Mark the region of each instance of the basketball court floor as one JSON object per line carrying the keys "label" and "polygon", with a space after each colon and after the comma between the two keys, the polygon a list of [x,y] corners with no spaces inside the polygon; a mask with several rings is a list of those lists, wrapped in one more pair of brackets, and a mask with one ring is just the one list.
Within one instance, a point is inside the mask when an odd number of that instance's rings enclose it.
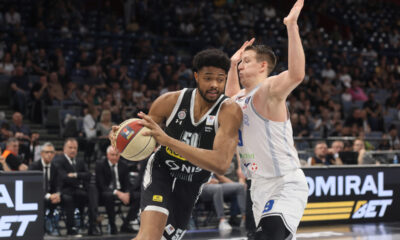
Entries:
{"label": "basketball court floor", "polygon": [[[370,223],[360,224],[315,226],[299,227],[297,234],[297,240],[374,240],[400,240],[400,222],[387,222],[383,223]],[[183,239],[186,240],[245,240],[247,239],[245,231],[243,229],[235,228],[230,232],[220,232],[216,229],[211,229],[191,230],[186,233]],[[115,236],[106,234],[100,237],[96,237],[84,236],[78,239],[89,239],[91,240],[96,239],[103,240],[101,239],[114,240],[128,240],[133,238],[133,235],[121,234]],[[56,240],[77,239],[65,236],[59,237],[45,236],[44,240]]]}

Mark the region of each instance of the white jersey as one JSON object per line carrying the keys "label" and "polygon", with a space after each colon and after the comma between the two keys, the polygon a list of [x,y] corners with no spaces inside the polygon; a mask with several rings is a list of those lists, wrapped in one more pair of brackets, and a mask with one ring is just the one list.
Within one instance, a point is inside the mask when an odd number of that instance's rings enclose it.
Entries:
{"label": "white jersey", "polygon": [[300,168],[300,163],[297,151],[294,145],[292,126],[289,118],[283,122],[272,121],[261,116],[255,109],[253,102],[253,98],[254,94],[259,87],[259,85],[248,94],[236,97],[236,102],[240,105],[243,112],[243,121],[240,129],[238,149],[242,163],[246,169],[246,176],[253,179],[258,178],[270,178],[283,176]]}

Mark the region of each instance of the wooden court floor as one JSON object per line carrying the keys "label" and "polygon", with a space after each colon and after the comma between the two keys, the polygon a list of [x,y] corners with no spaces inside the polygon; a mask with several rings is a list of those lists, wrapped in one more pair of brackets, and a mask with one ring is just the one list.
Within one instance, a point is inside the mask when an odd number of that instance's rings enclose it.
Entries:
{"label": "wooden court floor", "polygon": [[[383,223],[373,223],[341,225],[304,227],[299,228],[296,236],[298,240],[336,240],[334,239],[343,240],[400,240],[400,222],[387,222]],[[220,232],[216,229],[209,229],[191,230],[186,233],[183,239],[188,240],[247,240],[246,233],[243,229],[235,228],[230,232]],[[122,234],[113,236],[106,234],[100,237],[94,237],[84,236],[78,239],[95,239],[101,240],[105,239],[110,240],[128,240],[133,238],[133,235]],[[76,239],[78,238],[70,238],[65,236],[59,237],[45,236],[44,240],[57,240]]]}

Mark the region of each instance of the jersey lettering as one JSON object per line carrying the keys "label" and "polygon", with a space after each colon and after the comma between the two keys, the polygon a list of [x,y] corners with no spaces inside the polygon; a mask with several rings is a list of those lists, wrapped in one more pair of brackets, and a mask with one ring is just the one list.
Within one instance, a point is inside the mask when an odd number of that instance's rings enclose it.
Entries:
{"label": "jersey lettering", "polygon": [[240,129],[239,128],[238,137],[239,137],[238,146],[243,146],[242,133]]}
{"label": "jersey lettering", "polygon": [[182,137],[182,141],[189,145],[194,147],[198,147],[199,139],[199,134],[197,133],[193,133],[185,131],[184,132]]}

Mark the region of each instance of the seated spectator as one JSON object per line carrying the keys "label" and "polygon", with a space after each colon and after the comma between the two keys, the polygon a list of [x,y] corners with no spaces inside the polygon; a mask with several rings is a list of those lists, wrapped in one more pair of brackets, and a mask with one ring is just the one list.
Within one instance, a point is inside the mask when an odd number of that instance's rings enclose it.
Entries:
{"label": "seated spectator", "polygon": [[12,62],[10,53],[6,53],[3,59],[4,60],[0,62],[0,73],[10,76],[13,74],[15,68],[14,67],[14,63]]}
{"label": "seated spectator", "polygon": [[332,148],[328,149],[328,153],[333,155],[333,160],[335,165],[343,165],[343,163],[341,159],[340,160],[339,152],[342,152],[344,149],[344,142],[340,140],[336,140],[332,142],[331,147]]}
{"label": "seated spectator", "polygon": [[12,117],[12,122],[10,125],[10,129],[13,133],[16,138],[21,141],[29,142],[30,140],[31,131],[28,125],[23,124],[23,117],[21,113],[19,112],[15,112]]}
{"label": "seated spectator", "polygon": [[140,206],[140,192],[133,190],[129,180],[129,170],[127,165],[122,161],[120,161],[120,154],[112,146],[108,146],[107,151],[107,159],[97,162],[96,167],[96,182],[99,192],[101,201],[104,203],[107,212],[109,225],[111,230],[111,234],[117,234],[118,232],[115,222],[115,200],[120,200],[125,205],[129,205],[130,207],[128,214],[124,220],[123,218],[123,223],[120,229],[121,232],[132,233],[137,232],[130,226],[130,221],[135,219],[138,213]]}
{"label": "seated spectator", "polygon": [[21,18],[20,13],[19,13],[16,11],[14,6],[11,6],[9,10],[5,13],[5,16],[6,24],[13,25],[19,25],[21,22]]}
{"label": "seated spectator", "polygon": [[15,74],[10,80],[10,84],[12,92],[11,93],[12,97],[14,100],[14,105],[17,110],[23,114],[25,114],[25,113],[27,109],[27,102],[29,97],[31,86],[29,82],[29,79],[24,74],[24,69],[22,65],[18,65],[16,68]]}
{"label": "seated spectator", "polygon": [[61,202],[61,198],[59,189],[57,169],[55,165],[52,162],[55,155],[55,149],[52,143],[48,142],[42,145],[40,156],[41,154],[41,161],[32,162],[29,167],[29,170],[33,170],[42,171],[44,176],[44,213],[46,210],[50,210],[49,216],[53,215],[53,212],[57,205]]}
{"label": "seated spectator", "polygon": [[368,100],[368,98],[366,94],[363,89],[359,86],[359,81],[357,80],[351,82],[351,88],[348,89],[348,92],[351,96],[352,101],[359,101],[364,102]]}
{"label": "seated spectator", "polygon": [[6,163],[6,158],[2,156],[2,153],[0,149],[0,172],[3,171],[11,171],[11,170],[8,166],[7,161]]}
{"label": "seated spectator", "polygon": [[41,75],[47,75],[50,71],[50,63],[46,54],[46,50],[44,48],[40,48],[38,53],[35,57],[33,61],[32,66],[36,74]]}
{"label": "seated spectator", "polygon": [[113,125],[115,125],[111,120],[111,112],[108,110],[103,110],[100,117],[100,121],[96,125],[96,129],[98,140],[99,147],[102,153],[106,153],[106,149],[109,143],[108,137],[109,133],[111,130]]}
{"label": "seated spectator", "polygon": [[400,150],[400,141],[397,128],[396,125],[391,125],[389,128],[389,140],[390,148],[393,150]]}
{"label": "seated spectator", "polygon": [[380,150],[391,150],[391,146],[389,141],[390,139],[389,135],[387,134],[383,134],[382,136],[382,140],[380,141],[377,149]]}
{"label": "seated spectator", "polygon": [[[231,166],[233,166],[231,171],[228,170],[226,175],[214,175],[208,183],[204,185],[200,198],[201,199],[206,201],[213,200],[214,207],[216,211],[219,222],[218,230],[230,230],[233,228],[226,219],[224,212],[224,203],[227,198],[233,199],[237,200],[238,207],[242,216],[242,220],[240,224],[243,228],[245,222],[246,212],[246,188],[244,175],[239,173],[233,169],[235,169],[235,164],[236,160],[233,160]],[[229,172],[234,172],[238,173],[239,182],[233,181],[233,178]],[[231,205],[235,202],[231,201]],[[233,218],[232,214],[230,218]],[[235,221],[229,221],[233,223]]]}
{"label": "seated spectator", "polygon": [[56,72],[53,72],[50,74],[48,86],[49,95],[53,105],[59,105],[64,99],[64,92],[63,87],[58,80],[58,76]]}
{"label": "seated spectator", "polygon": [[314,148],[314,156],[308,158],[307,162],[309,166],[324,165],[331,165],[335,164],[335,162],[332,155],[328,153],[328,149],[327,144],[323,141],[319,141],[321,142],[317,142]]}
{"label": "seated spectator", "polygon": [[5,158],[7,164],[11,170],[16,171],[24,171],[28,169],[28,166],[24,164],[20,156],[18,155],[19,151],[19,141],[15,138],[9,138],[6,144],[6,148],[4,152],[2,153],[2,157]]}
{"label": "seated spectator", "polygon": [[38,132],[32,132],[31,139],[29,146],[29,153],[27,157],[26,158],[28,163],[39,161],[41,158],[41,150],[42,146],[41,146],[39,141],[40,135]]}
{"label": "seated spectator", "polygon": [[356,139],[353,143],[353,150],[354,152],[358,152],[358,156],[357,161],[358,165],[367,164],[376,164],[379,163],[375,160],[374,159],[371,154],[370,154],[366,151],[364,141],[360,139]]}
{"label": "seated spectator", "polygon": [[0,127],[0,143],[4,143],[5,142],[11,137],[13,137],[13,133],[10,129],[10,125],[6,122],[3,122]]}
{"label": "seated spectator", "polygon": [[373,92],[368,93],[368,99],[369,100],[364,103],[363,108],[366,112],[369,125],[371,129],[371,131],[383,131],[383,123],[384,125],[383,118],[383,110],[382,105],[378,103],[375,99],[375,96]]}
{"label": "seated spectator", "polygon": [[94,194],[89,185],[90,181],[91,175],[83,161],[76,158],[78,151],[78,143],[76,139],[72,138],[69,138],[65,140],[63,151],[65,152],[57,160],[57,171],[59,175],[59,184],[61,195],[61,202],[65,211],[66,219],[67,234],[71,236],[80,236],[74,226],[74,212],[75,208],[78,208],[81,214],[81,218],[83,219],[84,213],[84,207],[88,205],[89,225],[89,235],[100,235],[99,231],[95,225],[97,206],[97,194]]}
{"label": "seated spectator", "polygon": [[52,101],[50,97],[50,93],[49,93],[47,77],[46,75],[42,75],[39,79],[39,82],[35,83],[32,88],[31,93],[31,99],[33,100],[31,112],[30,111],[31,120],[36,123],[42,123],[43,121],[43,116],[45,107],[49,105],[52,105]]}

